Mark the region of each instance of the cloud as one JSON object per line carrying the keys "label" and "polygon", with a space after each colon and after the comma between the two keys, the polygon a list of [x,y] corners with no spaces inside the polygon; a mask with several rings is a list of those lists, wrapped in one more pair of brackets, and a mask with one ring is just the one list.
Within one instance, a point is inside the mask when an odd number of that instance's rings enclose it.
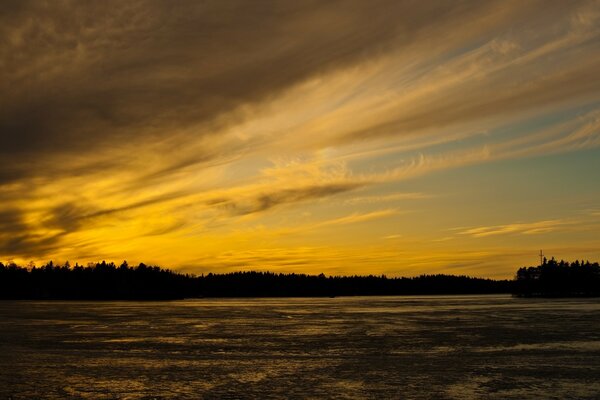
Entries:
{"label": "cloud", "polygon": [[[337,129],[321,139],[347,138],[353,140],[417,132],[454,123],[539,106],[557,99],[572,99],[598,92],[594,73],[598,61],[593,57],[564,68],[561,64],[540,78],[538,60],[547,52],[558,52],[594,33],[593,14],[580,12],[576,1],[568,7],[548,6],[540,14],[534,4],[517,6],[514,2],[460,2],[455,4],[398,2],[394,1],[327,3],[308,1],[291,4],[276,2],[254,3],[209,1],[193,4],[187,2],[133,1],[125,6],[107,1],[97,4],[74,2],[48,3],[28,2],[3,4],[0,52],[0,90],[5,94],[0,102],[0,153],[11,157],[1,157],[0,179],[5,182],[30,176],[61,176],[100,167],[109,169],[132,165],[131,156],[171,154],[166,150],[192,146],[195,151],[176,160],[161,156],[155,173],[172,173],[195,164],[209,162],[241,144],[231,137],[217,153],[209,146],[204,151],[193,143],[224,134],[223,130],[253,118],[258,109],[311,79],[322,79],[326,90],[332,76],[359,66],[377,65],[362,86],[345,85],[353,89],[339,105],[340,110],[359,107],[370,99],[371,118],[359,112],[358,129]],[[524,18],[541,27],[563,13],[576,15],[559,26],[571,27],[570,40],[526,62],[517,62],[543,45],[493,39],[503,25],[513,17],[521,28]],[[403,93],[382,103],[381,92],[373,98],[367,91],[391,86]],[[490,38],[488,44],[470,52],[455,52],[480,37]],[[409,85],[398,80],[398,65],[408,65]],[[535,73],[535,79],[507,85],[517,74],[525,79]],[[514,52],[522,47],[523,54],[515,60]],[[405,63],[411,56],[424,61]]]}
{"label": "cloud", "polygon": [[351,224],[369,221],[382,218],[388,217],[399,214],[398,210],[390,209],[381,210],[365,213],[355,213],[346,216],[328,220],[323,221],[312,226],[312,228],[319,228],[327,226],[342,225]]}
{"label": "cloud", "polygon": [[185,193],[173,192],[141,200],[116,207],[99,209],[91,206],[85,207],[80,204],[70,203],[63,203],[52,209],[50,218],[46,221],[46,225],[58,228],[65,231],[72,231],[77,229],[94,219],[128,211],[136,210],[142,208],[180,199],[186,197]]}
{"label": "cloud", "polygon": [[349,199],[344,202],[352,205],[363,204],[371,204],[385,202],[390,202],[408,200],[418,200],[430,198],[431,196],[423,193],[415,192],[410,192],[406,193],[396,193],[377,196],[368,196],[354,197]]}
{"label": "cloud", "polygon": [[387,240],[394,240],[399,239],[403,237],[403,235],[398,234],[394,234],[392,235],[388,235],[383,237],[382,239]]}
{"label": "cloud", "polygon": [[25,216],[21,210],[14,208],[8,208],[0,212],[0,254],[16,257],[33,256],[38,256],[52,251],[57,249],[62,235],[60,232],[56,232],[47,234],[40,234],[34,230],[32,226],[25,220]]}
{"label": "cloud", "polygon": [[[295,4],[275,2],[259,3],[206,1],[201,3],[154,1],[133,1],[125,5],[111,1],[94,4],[75,2],[46,3],[30,2],[4,4],[0,36],[4,38],[0,46],[0,89],[4,95],[0,103],[0,153],[29,158],[48,158],[55,159],[91,149],[96,153],[151,141],[171,140],[185,127],[199,126],[194,136],[209,135],[219,127],[235,123],[222,116],[249,103],[260,102],[309,77],[374,56],[399,40],[406,42],[434,12],[441,18],[451,13],[453,7],[410,6],[411,16],[403,15],[410,5],[396,2],[369,3],[348,1],[342,5],[310,1]],[[22,174],[43,174],[43,170],[30,165],[12,160],[9,165]],[[187,133],[178,142],[189,140]]]}
{"label": "cloud", "polygon": [[461,234],[476,237],[483,237],[506,234],[523,234],[528,235],[546,233],[555,231],[573,223],[573,221],[569,221],[556,219],[554,220],[547,220],[524,223],[516,223],[503,225],[489,226],[485,226],[466,229],[459,232]]}
{"label": "cloud", "polygon": [[363,185],[359,183],[347,182],[345,183],[335,183],[309,186],[297,188],[290,188],[279,190],[273,190],[266,192],[258,193],[251,197],[244,200],[237,200],[226,198],[219,198],[207,201],[207,205],[216,206],[234,215],[246,215],[266,211],[285,204],[295,203],[327,197],[356,189]]}

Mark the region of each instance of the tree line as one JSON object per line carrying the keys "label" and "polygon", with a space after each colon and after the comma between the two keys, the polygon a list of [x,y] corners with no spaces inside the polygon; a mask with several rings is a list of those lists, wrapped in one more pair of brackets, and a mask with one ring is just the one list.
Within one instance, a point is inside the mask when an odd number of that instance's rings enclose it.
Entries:
{"label": "tree line", "polygon": [[24,267],[11,263],[5,265],[0,262],[0,299],[87,299],[92,300],[173,299],[209,297],[302,297],[325,296],[380,295],[510,293],[512,282],[450,275],[423,275],[412,278],[389,278],[385,276],[332,276],[248,271],[218,274],[211,273],[198,276],[180,273],[154,266],[149,266],[142,263],[136,266],[129,266],[125,261],[120,265],[105,261],[84,266],[78,265],[56,265],[51,262],[39,267],[34,266]]}
{"label": "tree line", "polygon": [[523,267],[518,270],[516,274],[516,284],[514,288],[514,294],[525,297],[543,296],[546,297],[600,296],[600,266],[598,262],[580,261],[569,262],[562,260],[558,261],[553,258],[550,261],[544,258],[541,265],[534,267]]}
{"label": "tree line", "polygon": [[5,265],[0,262],[0,298],[9,299],[172,299],[191,297],[196,294],[195,279],[192,275],[181,274],[154,266],[148,266],[142,263],[134,267],[130,266],[125,262],[118,266],[113,263],[102,262],[91,263],[86,266],[77,265],[71,266],[68,262],[63,265],[55,265],[52,261],[40,267],[33,266],[22,267],[12,263]]}
{"label": "tree line", "polygon": [[24,267],[12,263],[0,264],[0,299],[73,299],[106,300],[157,300],[212,297],[287,297],[397,295],[472,294],[511,293],[521,297],[600,296],[600,265],[596,262],[582,261],[566,262],[552,259],[534,267],[523,267],[518,270],[513,280],[495,280],[443,274],[388,278],[384,275],[352,276],[333,276],[251,271],[200,275],[183,274],[156,266],[151,266],[141,263],[135,267],[124,262],[119,265],[109,262],[90,263],[86,266],[65,264],[59,265],[50,262],[39,267],[32,265]]}

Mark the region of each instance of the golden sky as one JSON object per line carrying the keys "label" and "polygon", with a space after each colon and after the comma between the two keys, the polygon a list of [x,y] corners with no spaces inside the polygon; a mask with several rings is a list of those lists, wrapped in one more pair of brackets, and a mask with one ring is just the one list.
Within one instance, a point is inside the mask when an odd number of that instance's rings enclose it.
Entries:
{"label": "golden sky", "polygon": [[600,260],[600,1],[210,1],[3,1],[0,12],[0,260],[76,262],[107,260],[151,263],[192,273],[244,270],[338,274],[379,274],[411,276],[426,273],[447,273],[489,277],[511,277],[519,266],[536,264],[539,250],[558,258]]}

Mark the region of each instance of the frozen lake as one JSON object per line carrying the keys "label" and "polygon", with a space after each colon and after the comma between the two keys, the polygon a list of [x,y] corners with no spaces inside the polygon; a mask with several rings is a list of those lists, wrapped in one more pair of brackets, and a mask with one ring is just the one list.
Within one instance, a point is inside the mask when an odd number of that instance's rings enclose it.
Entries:
{"label": "frozen lake", "polygon": [[203,399],[333,398],[340,399],[373,398],[500,399],[567,398],[596,399],[600,397],[600,299],[517,299],[506,296],[357,297],[351,298],[271,299],[203,299],[167,302],[0,302],[0,399]]}

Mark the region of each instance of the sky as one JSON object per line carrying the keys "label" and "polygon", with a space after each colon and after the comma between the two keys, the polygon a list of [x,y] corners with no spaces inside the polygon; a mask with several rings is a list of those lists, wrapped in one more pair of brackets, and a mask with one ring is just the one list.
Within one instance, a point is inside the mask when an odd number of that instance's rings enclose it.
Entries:
{"label": "sky", "polygon": [[442,273],[510,279],[520,266],[539,264],[539,252],[558,258],[600,260],[600,1],[397,1],[220,1],[8,1],[0,7],[0,261],[21,263],[114,261],[143,262],[191,273],[267,270],[277,272],[406,276]]}

